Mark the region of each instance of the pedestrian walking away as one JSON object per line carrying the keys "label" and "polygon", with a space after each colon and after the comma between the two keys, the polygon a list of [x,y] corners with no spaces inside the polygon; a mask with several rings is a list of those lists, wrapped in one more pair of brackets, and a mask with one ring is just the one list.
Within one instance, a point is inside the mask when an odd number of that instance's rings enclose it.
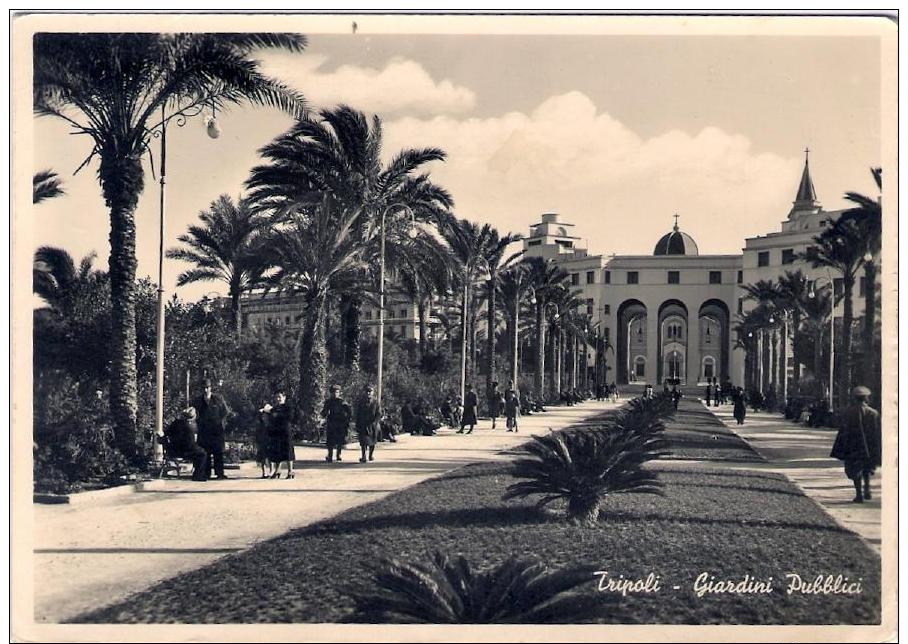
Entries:
{"label": "pedestrian walking away", "polygon": [[469,384],[466,387],[466,392],[463,403],[463,412],[460,421],[460,428],[457,433],[464,433],[464,428],[469,427],[467,434],[471,434],[477,422],[477,413],[478,399],[476,394],[473,390],[473,386]]}
{"label": "pedestrian walking away", "polygon": [[712,388],[711,384],[707,383],[705,391],[705,403],[708,408],[711,404]]}
{"label": "pedestrian walking away", "polygon": [[326,439],[327,455],[325,460],[329,462],[342,460],[342,451],[347,441],[347,434],[352,415],[352,410],[349,404],[341,398],[339,385],[335,384],[331,386],[329,398],[325,402],[321,411],[321,416],[325,419],[326,429]]}
{"label": "pedestrian walking away", "polygon": [[504,403],[502,392],[500,391],[498,382],[492,382],[487,399],[488,412],[492,422],[492,429],[496,428],[497,417],[501,414]]}
{"label": "pedestrian walking away", "polygon": [[870,479],[877,467],[881,465],[881,425],[879,413],[870,407],[868,403],[871,392],[867,387],[859,386],[852,390],[852,404],[842,413],[839,429],[830,455],[844,462],[845,475],[852,481],[855,489],[854,503],[861,503],[872,498],[870,484]]}
{"label": "pedestrian walking away", "polygon": [[733,413],[738,425],[743,425],[746,415],[746,411],[747,411],[745,394],[743,388],[739,387],[732,393],[733,403]]}
{"label": "pedestrian walking away", "polygon": [[363,396],[357,403],[354,416],[354,423],[361,450],[360,463],[374,460],[374,451],[381,434],[381,413],[380,406],[375,394],[375,389],[371,386],[367,386]]}
{"label": "pedestrian walking away", "polygon": [[213,474],[220,480],[227,479],[224,470],[224,459],[226,423],[232,412],[220,395],[213,393],[212,383],[209,378],[202,381],[203,394],[197,398],[193,404],[197,414],[198,434],[198,444],[207,452],[206,465],[207,476],[211,478]]}
{"label": "pedestrian walking away", "polygon": [[513,389],[509,389],[505,394],[504,411],[506,418],[506,426],[508,432],[518,432],[518,418],[520,414],[520,404],[518,395]]}

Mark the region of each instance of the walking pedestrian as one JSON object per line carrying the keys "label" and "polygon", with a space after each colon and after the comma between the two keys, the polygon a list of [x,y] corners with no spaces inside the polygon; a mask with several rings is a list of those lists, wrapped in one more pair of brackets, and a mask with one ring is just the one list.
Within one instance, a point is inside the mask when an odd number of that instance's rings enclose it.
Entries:
{"label": "walking pedestrian", "polygon": [[720,401],[720,389],[717,378],[713,376],[712,383],[713,395],[713,399],[714,407],[719,407]]}
{"label": "walking pedestrian", "polygon": [[351,406],[341,398],[339,385],[333,384],[330,390],[330,397],[326,399],[320,414],[325,419],[326,429],[326,446],[328,452],[325,461],[332,462],[336,456],[337,461],[342,461],[341,452],[347,441],[347,434],[352,414]]}
{"label": "walking pedestrian", "polygon": [[733,413],[738,425],[743,425],[746,415],[747,410],[746,407],[746,397],[743,388],[739,387],[732,393],[733,403]]}
{"label": "walking pedestrian", "polygon": [[674,405],[674,409],[677,410],[679,405],[679,402],[683,395],[676,385],[673,385],[671,392],[671,398]]}
{"label": "walking pedestrian", "polygon": [[464,433],[464,428],[469,427],[467,434],[471,434],[477,422],[477,413],[478,399],[471,384],[466,384],[466,392],[463,403],[463,413],[460,422],[460,428],[457,433]]}
{"label": "walking pedestrian", "polygon": [[269,478],[273,472],[273,468],[272,463],[269,457],[270,447],[270,417],[269,413],[272,407],[270,403],[265,402],[262,407],[258,411],[258,420],[255,431],[256,461],[261,468],[262,473],[261,478]]}
{"label": "walking pedestrian", "polygon": [[705,393],[705,402],[707,407],[711,406],[712,386],[708,381],[707,383]]}
{"label": "walking pedestrian", "polygon": [[492,429],[496,428],[497,417],[501,414],[503,403],[503,399],[502,394],[498,388],[499,386],[498,382],[492,382],[487,401],[489,414],[492,422]]}
{"label": "walking pedestrian", "polygon": [[504,407],[504,411],[506,418],[506,426],[508,432],[518,432],[518,418],[520,414],[520,403],[517,393],[512,389],[508,389],[505,394]]}
{"label": "walking pedestrian", "polygon": [[378,401],[375,394],[375,389],[371,386],[367,386],[363,397],[357,402],[354,422],[361,450],[360,464],[374,460],[374,451],[381,434],[381,413]]}
{"label": "walking pedestrian", "polygon": [[852,390],[853,403],[843,412],[838,433],[830,456],[843,461],[846,476],[852,481],[855,489],[854,503],[861,503],[872,498],[870,484],[870,479],[877,467],[881,465],[881,426],[879,413],[870,407],[868,402],[871,392],[867,387],[859,386]]}
{"label": "walking pedestrian", "polygon": [[295,452],[292,440],[291,425],[293,414],[291,408],[286,402],[285,392],[278,390],[275,395],[275,404],[268,410],[269,422],[269,441],[270,447],[268,456],[272,466],[272,472],[270,478],[275,479],[280,477],[280,467],[282,463],[286,463],[286,480],[295,478],[293,467],[295,459]]}
{"label": "walking pedestrian", "polygon": [[197,414],[198,434],[198,444],[207,452],[205,468],[209,479],[214,475],[220,480],[227,479],[224,469],[224,456],[226,433],[225,422],[231,414],[230,409],[220,395],[214,394],[211,380],[206,378],[202,383],[203,394],[197,398],[193,404]]}

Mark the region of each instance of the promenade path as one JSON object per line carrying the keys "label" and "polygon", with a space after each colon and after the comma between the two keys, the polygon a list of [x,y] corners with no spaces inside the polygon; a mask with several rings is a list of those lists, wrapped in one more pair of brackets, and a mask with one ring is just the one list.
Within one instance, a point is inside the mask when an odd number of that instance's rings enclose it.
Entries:
{"label": "promenade path", "polygon": [[767,470],[784,474],[806,494],[817,502],[840,524],[859,535],[879,554],[881,546],[881,499],[879,474],[873,477],[871,484],[873,499],[862,504],[852,503],[854,489],[850,481],[845,477],[842,462],[829,456],[836,434],[835,430],[812,428],[786,420],[781,414],[748,411],[744,425],[738,425],[732,415],[732,405],[709,409],[731,429],[744,439],[768,461],[766,465],[748,464],[743,468]]}
{"label": "promenade path", "polygon": [[296,479],[261,480],[259,467],[248,462],[228,480],[199,483],[184,479],[166,481],[162,488],[80,505],[34,505],[34,613],[36,622],[60,622],[120,600],[159,581],[205,565],[218,558],[365,503],[371,502],[424,480],[474,462],[506,458],[506,451],[528,440],[528,436],[566,427],[618,406],[614,403],[589,401],[573,407],[553,407],[546,413],[522,417],[520,434],[506,433],[502,422],[491,432],[489,420],[482,421],[473,435],[459,435],[444,429],[435,437],[402,436],[396,444],[380,443],[373,463],[359,464],[359,448],[346,450],[343,463],[326,464],[322,449],[297,447]]}

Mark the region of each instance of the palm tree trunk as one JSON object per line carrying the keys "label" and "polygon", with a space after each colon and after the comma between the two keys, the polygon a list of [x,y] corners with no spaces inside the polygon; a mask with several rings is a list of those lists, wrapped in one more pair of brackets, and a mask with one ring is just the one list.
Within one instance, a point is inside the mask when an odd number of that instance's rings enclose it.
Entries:
{"label": "palm tree trunk", "polygon": [[864,367],[863,374],[864,383],[871,388],[874,397],[881,401],[878,381],[876,376],[880,357],[876,355],[875,346],[876,304],[876,280],[877,268],[874,261],[865,262],[865,277],[863,341],[863,363]]}
{"label": "palm tree trunk", "polygon": [[242,330],[242,321],[241,304],[240,300],[241,294],[239,285],[230,284],[231,308],[237,341],[240,341]]}
{"label": "palm tree trunk", "polygon": [[545,338],[544,299],[537,295],[536,316],[536,354],[534,380],[534,385],[536,390],[536,394],[540,401],[544,400],[544,377],[545,355]]}
{"label": "palm tree trunk", "polygon": [[426,298],[422,297],[417,301],[419,337],[419,350],[420,360],[422,361],[426,355],[427,347],[428,310]]}
{"label": "palm tree trunk", "polygon": [[112,307],[111,318],[111,340],[112,356],[110,382],[110,405],[116,445],[128,459],[135,460],[138,454],[137,415],[136,324],[135,300],[136,252],[135,208],[143,188],[143,171],[140,157],[125,157],[102,154],[99,172],[103,194],[110,211],[111,226],[109,239],[110,243],[109,269]]}
{"label": "palm tree trunk", "polygon": [[801,323],[801,314],[796,309],[792,314],[792,322],[791,337],[792,351],[794,366],[792,380],[792,384],[795,391],[799,393],[800,379],[800,364],[798,361],[798,347],[799,345],[798,340]]}
{"label": "palm tree trunk", "polygon": [[495,325],[497,300],[496,296],[497,288],[497,275],[492,271],[488,284],[487,329],[487,362],[486,391],[487,399],[491,397],[492,387],[492,383],[495,378],[496,366],[495,343]]}
{"label": "palm tree trunk", "polygon": [[343,334],[344,352],[344,363],[354,371],[359,369],[360,356],[361,330],[361,319],[362,299],[357,294],[349,298],[347,307],[344,312]]}
{"label": "palm tree trunk", "polygon": [[817,395],[822,397],[823,393],[826,389],[823,385],[824,384],[823,369],[823,359],[822,355],[824,343],[824,325],[821,320],[817,328],[817,332],[814,344],[814,365],[813,370],[815,379],[819,389]]}
{"label": "palm tree trunk", "polygon": [[299,393],[300,423],[305,437],[310,438],[317,437],[320,418],[320,403],[324,397],[327,375],[327,360],[325,348],[325,337],[326,293],[318,293],[309,298],[306,308],[304,326],[300,349],[300,380]]}
{"label": "palm tree trunk", "polygon": [[841,366],[841,384],[838,391],[839,400],[843,402],[847,401],[850,395],[852,359],[851,350],[852,341],[853,299],[854,275],[848,275],[846,271],[843,275],[844,294]]}

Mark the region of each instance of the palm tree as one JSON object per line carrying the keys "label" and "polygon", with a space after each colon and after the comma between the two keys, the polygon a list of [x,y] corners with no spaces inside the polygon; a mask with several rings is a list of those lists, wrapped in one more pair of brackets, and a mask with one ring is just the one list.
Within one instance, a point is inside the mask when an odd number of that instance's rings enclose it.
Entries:
{"label": "palm tree", "polygon": [[273,256],[276,269],[268,278],[269,283],[281,292],[304,295],[305,303],[303,327],[300,340],[299,403],[301,423],[305,436],[316,436],[319,422],[319,404],[326,388],[327,362],[325,339],[325,326],[328,298],[335,286],[362,268],[362,249],[354,233],[358,214],[339,214],[326,193],[321,204],[294,215],[289,215],[287,221],[274,232],[266,244],[267,252]]}
{"label": "palm tree", "polygon": [[105,277],[103,273],[93,268],[93,263],[97,256],[96,253],[91,253],[83,258],[77,267],[72,256],[62,248],[42,246],[35,252],[33,265],[33,292],[42,298],[52,309],[65,316],[84,286],[94,280]]}
{"label": "palm tree", "polygon": [[33,175],[33,204],[37,204],[45,200],[66,194],[62,187],[62,182],[56,172],[49,170],[44,170]]}
{"label": "palm tree", "polygon": [[276,48],[299,53],[307,43],[302,35],[273,33],[162,34],[152,33],[46,33],[38,33],[33,40],[33,101],[36,114],[58,117],[70,124],[75,132],[90,136],[93,151],[80,167],[99,157],[98,178],[111,220],[109,270],[113,309],[111,342],[114,358],[111,371],[110,398],[117,445],[129,458],[137,455],[136,413],[137,409],[135,278],[137,260],[135,250],[135,210],[144,186],[143,158],[153,131],[162,128],[168,111],[172,116],[209,105],[216,107],[248,101],[299,113],[304,109],[302,96],[262,74],[252,53],[262,48]]}
{"label": "palm tree", "polygon": [[[841,219],[853,219],[860,233],[864,252],[865,296],[863,335],[863,363],[864,369],[863,378],[868,384],[872,383],[875,395],[879,393],[879,372],[880,366],[875,344],[877,299],[876,294],[877,259],[881,250],[882,225],[881,198],[876,199],[854,192],[847,192],[845,198],[856,205],[842,214]],[[882,168],[872,168],[871,171],[879,192],[882,192]]]}
{"label": "palm tree", "polygon": [[842,274],[844,299],[841,353],[840,383],[838,391],[840,396],[846,396],[851,389],[853,302],[853,293],[857,272],[864,261],[864,233],[861,226],[856,219],[850,218],[841,218],[833,222],[814,238],[815,245],[808,247],[801,256],[815,268],[822,267],[833,269]]}
{"label": "palm tree", "polygon": [[497,367],[496,363],[495,332],[497,324],[497,304],[498,284],[501,273],[509,268],[523,255],[523,250],[506,256],[507,247],[522,239],[522,235],[509,233],[501,237],[497,229],[491,228],[485,251],[485,268],[488,276],[487,287],[487,361],[486,390],[487,398],[492,392],[492,383],[495,378]]}
{"label": "palm tree", "polygon": [[[354,234],[362,245],[367,267],[376,285],[379,263],[381,222],[384,217],[386,232],[386,258],[392,271],[401,256],[413,246],[409,241],[410,219],[404,215],[408,212],[419,222],[434,223],[453,205],[453,199],[446,191],[431,181],[427,174],[417,174],[428,162],[445,160],[445,152],[437,148],[402,149],[387,163],[382,160],[383,132],[381,119],[376,115],[370,119],[363,113],[344,104],[301,119],[286,133],[278,137],[260,152],[269,164],[254,168],[247,184],[251,197],[261,206],[278,213],[292,211],[302,204],[319,202],[323,193],[330,193],[339,213],[356,216]],[[356,329],[346,331],[346,335],[358,343],[361,294],[351,293],[344,326],[357,325]],[[358,350],[348,348],[348,356],[358,355]]]}
{"label": "palm tree", "polygon": [[194,268],[185,271],[178,276],[177,285],[182,286],[199,281],[221,281],[227,284],[237,338],[241,336],[242,324],[241,296],[261,283],[262,276],[268,265],[261,251],[262,236],[270,220],[265,214],[250,207],[249,202],[240,198],[236,203],[225,193],[210,204],[209,209],[198,214],[203,225],[193,225],[177,239],[186,247],[169,249],[166,257],[195,264]]}
{"label": "palm tree", "polygon": [[397,276],[404,291],[417,307],[419,331],[419,352],[421,361],[425,356],[427,351],[428,320],[434,296],[443,296],[449,288],[452,280],[451,254],[429,234],[424,233],[427,238],[423,243],[415,244],[413,248],[402,254],[398,264]]}
{"label": "palm tree", "polygon": [[524,260],[527,272],[527,278],[535,296],[536,338],[536,352],[534,385],[536,393],[540,400],[544,400],[545,337],[546,333],[545,314],[546,306],[552,293],[556,289],[561,288],[568,277],[568,273],[563,269],[538,257],[532,257]]}
{"label": "palm tree", "polygon": [[510,340],[510,371],[516,388],[519,384],[514,376],[519,374],[519,328],[522,312],[521,307],[528,302],[530,287],[527,274],[527,266],[523,261],[509,267],[502,273],[498,282],[498,290],[501,297],[507,323],[507,336]]}
{"label": "palm tree", "polygon": [[434,552],[428,561],[413,561],[391,558],[380,562],[373,578],[357,586],[354,596],[357,621],[369,623],[418,623],[441,624],[575,623],[589,620],[602,613],[606,605],[595,594],[571,592],[591,583],[593,572],[591,568],[576,568],[554,571],[538,560],[512,557],[490,570],[479,570],[462,557],[452,558],[443,552]]}

